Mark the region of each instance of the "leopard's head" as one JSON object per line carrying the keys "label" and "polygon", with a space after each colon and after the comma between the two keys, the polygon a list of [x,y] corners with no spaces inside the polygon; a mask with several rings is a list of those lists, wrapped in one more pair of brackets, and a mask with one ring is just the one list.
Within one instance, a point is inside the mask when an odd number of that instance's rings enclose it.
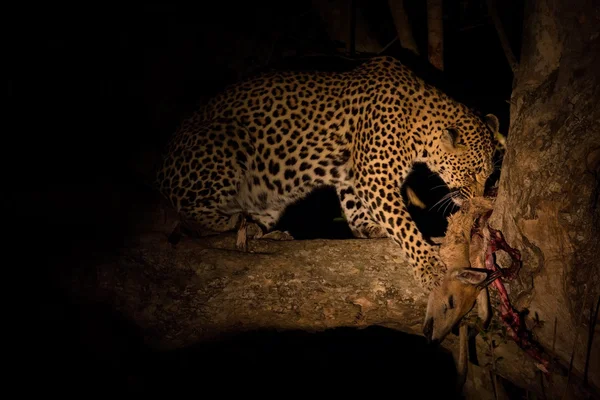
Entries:
{"label": "leopard's head", "polygon": [[470,114],[458,119],[455,123],[440,130],[434,141],[433,154],[428,163],[431,169],[439,174],[451,191],[447,196],[460,206],[465,200],[478,196],[482,196],[484,192],[486,181],[493,172],[494,168],[493,161],[494,154],[498,146],[498,138],[501,137],[498,132],[499,124],[498,118],[491,114],[487,115],[482,119],[474,115]]}

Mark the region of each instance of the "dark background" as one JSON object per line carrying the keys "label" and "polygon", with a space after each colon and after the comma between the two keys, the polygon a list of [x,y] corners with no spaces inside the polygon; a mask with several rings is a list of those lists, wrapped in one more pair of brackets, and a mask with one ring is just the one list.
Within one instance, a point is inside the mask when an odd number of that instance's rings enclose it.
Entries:
{"label": "dark background", "polygon": [[[307,370],[347,369],[352,382],[355,368],[372,368],[384,374],[389,362],[406,373],[433,364],[419,338],[381,331],[324,336],[318,347],[312,335],[292,334],[287,342],[272,333],[222,347],[206,347],[194,361],[179,355],[159,356],[147,352],[127,322],[119,322],[110,310],[77,303],[54,284],[56,274],[82,264],[83,257],[100,259],[115,250],[128,223],[122,211],[123,191],[148,191],[141,174],[148,154],[158,153],[180,121],[206,99],[226,85],[268,69],[349,69],[370,54],[340,56],[340,44],[332,42],[310,1],[288,1],[219,2],[67,3],[53,2],[10,5],[5,10],[7,33],[4,62],[9,67],[5,78],[6,114],[3,141],[4,200],[12,252],[26,255],[18,268],[25,273],[34,306],[24,318],[38,325],[29,345],[34,351],[37,374],[56,390],[72,390],[79,384],[98,390],[131,387],[146,389],[162,379],[165,386],[190,366],[202,365],[214,373],[212,366],[224,362],[223,377],[232,365],[266,357],[264,368],[282,363]],[[512,75],[483,0],[446,1],[444,13],[444,74],[436,71],[426,63],[426,1],[405,1],[421,57],[410,55],[395,42],[382,53],[397,57],[421,76],[482,113],[493,113],[500,118],[502,133],[507,134]],[[290,231],[297,239],[349,237],[347,226],[333,220],[339,216],[339,205],[332,190],[325,189],[289,209],[279,226]],[[391,42],[396,35],[386,0],[357,1],[382,46]],[[499,12],[515,55],[519,54],[523,2],[512,0],[499,2]],[[409,182],[429,207],[444,193],[445,188],[429,189],[441,183],[421,167]],[[413,211],[422,229],[431,235],[442,235],[444,210]],[[255,340],[273,350],[259,357],[256,348],[238,344]],[[403,354],[410,359],[403,369],[397,365]],[[419,385],[417,376],[398,383]],[[325,343],[347,343],[341,351]],[[291,351],[306,345],[315,351]],[[162,365],[162,369],[144,370],[149,365]],[[376,347],[386,342],[389,354]],[[222,352],[240,345],[246,350]],[[348,386],[346,379],[335,384]],[[393,380],[381,383],[394,387]],[[411,363],[422,367],[406,368]]]}

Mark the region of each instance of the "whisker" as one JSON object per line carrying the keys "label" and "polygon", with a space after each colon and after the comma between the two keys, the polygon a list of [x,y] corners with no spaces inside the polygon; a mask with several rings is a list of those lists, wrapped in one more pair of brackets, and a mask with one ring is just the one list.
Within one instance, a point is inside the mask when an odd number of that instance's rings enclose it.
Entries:
{"label": "whisker", "polygon": [[447,200],[447,199],[451,197],[453,192],[451,192],[445,195],[437,202],[432,206],[431,205],[430,210],[433,210],[435,206],[436,206],[441,203],[443,204],[443,202]]}
{"label": "whisker", "polygon": [[432,188],[430,188],[430,191],[432,191],[438,188],[442,187],[446,187],[448,185],[444,184],[439,184],[441,185],[438,185]]}
{"label": "whisker", "polygon": [[[460,195],[459,191],[455,191],[457,192],[453,192],[453,196],[450,197],[450,201],[447,203],[445,208],[444,209],[443,214],[446,215],[446,211],[448,207],[448,206],[452,205],[453,207],[457,204],[454,202],[454,198],[459,195]],[[452,212],[452,209],[451,210]]]}
{"label": "whisker", "polygon": [[455,190],[450,192],[444,196],[436,203],[432,206],[431,206],[430,210],[434,210],[434,208],[439,204],[438,208],[440,211],[442,207],[446,204],[446,205],[451,202],[453,202],[453,198],[460,193],[459,192],[458,190]]}
{"label": "whisker", "polygon": [[442,208],[446,206],[447,206],[448,203],[451,202],[451,199],[447,198],[449,199],[447,199],[438,207],[438,211],[443,214],[443,212]]}
{"label": "whisker", "polygon": [[449,212],[450,214],[453,213],[458,206],[457,204],[453,202],[452,206]]}
{"label": "whisker", "polygon": [[445,199],[444,197],[440,199],[440,200],[430,207],[430,211],[433,211],[438,204],[443,203],[443,202]]}
{"label": "whisker", "polygon": [[442,215],[447,215],[446,212],[447,209],[449,205],[453,203],[453,201],[449,201],[444,208],[443,213],[442,211]]}

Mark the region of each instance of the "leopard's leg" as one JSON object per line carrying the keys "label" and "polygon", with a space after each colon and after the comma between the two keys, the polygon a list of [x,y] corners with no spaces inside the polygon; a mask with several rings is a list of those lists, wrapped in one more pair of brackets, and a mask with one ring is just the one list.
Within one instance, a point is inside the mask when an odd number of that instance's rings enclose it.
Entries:
{"label": "leopard's leg", "polygon": [[[289,232],[273,231],[286,208],[294,199],[285,193],[278,193],[275,187],[266,183],[268,179],[264,174],[252,168],[247,174],[244,183],[240,186],[240,190],[236,199],[238,203],[247,213],[248,221],[247,237],[253,239],[288,240],[294,239]],[[255,158],[248,161],[253,165],[265,164],[265,160],[258,153]]]}
{"label": "leopard's leg", "polygon": [[180,200],[177,196],[173,196],[167,201],[174,207],[179,209],[171,230],[167,232],[168,241],[173,244],[177,244],[180,241],[183,234],[187,234],[196,237],[214,236],[234,229],[240,226],[244,216],[238,212],[233,212],[228,214],[220,211],[220,201],[223,197],[212,196],[209,198],[204,198],[201,205],[192,209],[188,208],[181,209]]}
{"label": "leopard's leg", "polygon": [[371,213],[371,217],[379,223],[387,234],[391,238],[399,245],[405,258],[412,267],[415,278],[425,288],[430,290],[440,283],[440,278],[444,273],[446,268],[439,256],[439,246],[427,241],[419,230],[411,216],[397,186],[396,182],[388,183],[387,177],[379,176],[378,183],[374,183],[373,179],[361,174],[361,178],[356,183],[356,193]]}
{"label": "leopard's leg", "polygon": [[189,218],[183,218],[183,225],[200,236],[209,236],[231,231],[239,227],[242,219],[242,214],[240,213],[224,214],[218,210],[219,204],[218,200],[211,203],[207,201],[203,207],[195,208],[193,212]]}
{"label": "leopard's leg", "polygon": [[336,187],[341,206],[349,226],[354,236],[358,238],[380,238],[387,237],[387,233],[383,229],[377,221],[372,218],[368,208],[363,206],[362,202],[356,195],[352,186],[344,184]]}
{"label": "leopard's leg", "polygon": [[[183,226],[198,236],[214,235],[235,229],[239,224],[243,212],[236,199],[240,188],[245,179],[245,172],[248,168],[247,161],[254,151],[246,129],[235,121],[220,120],[218,121],[203,121],[188,127],[186,131],[174,136],[163,159],[162,165],[157,172],[155,184],[158,190],[163,195],[178,214]],[[240,157],[220,151],[226,146],[234,145],[245,152],[245,157]]]}

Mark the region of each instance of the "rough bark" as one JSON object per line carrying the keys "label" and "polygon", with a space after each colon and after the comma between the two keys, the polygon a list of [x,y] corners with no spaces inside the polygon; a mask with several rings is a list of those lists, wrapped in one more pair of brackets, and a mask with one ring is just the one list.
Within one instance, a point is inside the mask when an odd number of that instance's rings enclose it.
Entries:
{"label": "rough bark", "polygon": [[96,266],[93,285],[99,296],[106,298],[144,330],[148,344],[163,349],[181,348],[232,331],[238,332],[265,328],[316,331],[334,327],[380,325],[396,328],[409,333],[420,334],[427,293],[417,286],[410,269],[402,259],[394,244],[388,240],[288,241],[250,240],[248,254],[235,250],[235,235],[223,235],[202,239],[185,238],[173,248],[162,235],[149,235],[138,245],[125,248],[114,262]]}
{"label": "rough bark", "polygon": [[[580,380],[584,370],[592,315],[591,310],[600,295],[600,272],[597,255],[600,250],[600,211],[598,207],[600,184],[600,109],[596,106],[600,100],[600,6],[592,1],[567,2],[554,0],[527,2],[522,54],[511,102],[511,122],[499,190],[491,225],[503,231],[508,241],[521,250],[524,262],[519,281],[512,285],[511,298],[518,309],[529,309],[529,323],[536,314],[545,323],[534,330],[539,341],[546,349],[551,350],[567,365],[574,353],[573,372]],[[597,336],[600,328],[597,324],[592,331],[596,336],[591,349],[588,378],[592,385],[600,386],[600,341]],[[566,383],[562,379],[546,388],[546,394],[551,398],[560,397]],[[536,392],[541,392],[540,382],[522,378],[516,383]]]}
{"label": "rough bark", "polygon": [[411,51],[418,55],[419,53],[417,45],[412,32],[411,24],[405,9],[403,0],[388,0],[388,4],[394,23],[398,39],[402,47]]}

